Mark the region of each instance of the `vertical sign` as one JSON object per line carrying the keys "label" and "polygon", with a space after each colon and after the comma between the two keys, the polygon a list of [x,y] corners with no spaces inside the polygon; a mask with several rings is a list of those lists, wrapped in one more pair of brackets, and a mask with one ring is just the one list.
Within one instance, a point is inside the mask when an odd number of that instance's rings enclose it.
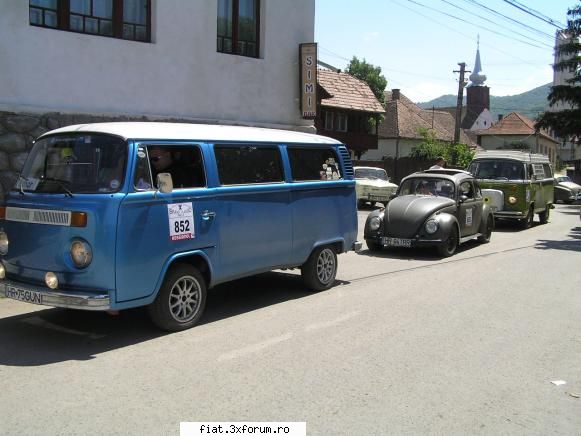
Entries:
{"label": "vertical sign", "polygon": [[302,118],[307,119],[314,119],[317,115],[317,43],[305,43],[300,45],[300,84],[301,88],[300,95],[300,100]]}

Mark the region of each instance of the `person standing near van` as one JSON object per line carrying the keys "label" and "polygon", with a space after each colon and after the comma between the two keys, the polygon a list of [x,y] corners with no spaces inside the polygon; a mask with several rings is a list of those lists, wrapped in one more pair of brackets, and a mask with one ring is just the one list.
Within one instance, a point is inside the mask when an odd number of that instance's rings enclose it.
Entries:
{"label": "person standing near van", "polygon": [[435,169],[442,169],[444,168],[446,163],[445,159],[441,156],[440,156],[436,158],[436,161],[434,165],[433,165],[429,168],[430,170]]}

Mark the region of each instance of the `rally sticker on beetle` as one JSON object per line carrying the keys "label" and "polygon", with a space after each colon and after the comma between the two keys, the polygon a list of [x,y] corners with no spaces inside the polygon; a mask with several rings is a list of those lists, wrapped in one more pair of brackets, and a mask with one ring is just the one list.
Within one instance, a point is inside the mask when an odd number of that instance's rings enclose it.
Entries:
{"label": "rally sticker on beetle", "polygon": [[468,209],[466,209],[466,226],[470,226],[472,225],[473,217],[473,213],[472,215],[473,210],[470,208]]}
{"label": "rally sticker on beetle", "polygon": [[195,236],[193,214],[193,207],[192,203],[177,203],[177,204],[168,204],[169,231],[170,241],[176,241],[189,239],[193,239]]}

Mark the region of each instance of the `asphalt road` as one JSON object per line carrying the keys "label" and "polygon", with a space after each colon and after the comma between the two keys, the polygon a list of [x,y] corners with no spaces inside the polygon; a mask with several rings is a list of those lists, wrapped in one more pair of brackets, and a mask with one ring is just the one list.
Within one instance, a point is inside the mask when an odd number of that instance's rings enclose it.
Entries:
{"label": "asphalt road", "polygon": [[[149,323],[143,310],[124,311],[119,317],[33,306],[1,298],[0,302],[0,434],[100,434],[179,435],[179,421],[306,421],[308,435],[480,434],[485,435],[581,435],[581,229],[578,206],[559,205],[552,212],[550,223],[522,231],[507,225],[498,226],[489,244],[468,243],[453,257],[443,260],[428,252],[406,250],[372,254],[366,251],[341,255],[337,285],[329,291],[313,294],[304,292],[296,272],[275,272],[221,286],[211,293],[203,323],[190,331],[167,335],[159,333]],[[369,211],[360,211],[361,225]],[[567,382],[558,386],[550,382],[559,380]]]}

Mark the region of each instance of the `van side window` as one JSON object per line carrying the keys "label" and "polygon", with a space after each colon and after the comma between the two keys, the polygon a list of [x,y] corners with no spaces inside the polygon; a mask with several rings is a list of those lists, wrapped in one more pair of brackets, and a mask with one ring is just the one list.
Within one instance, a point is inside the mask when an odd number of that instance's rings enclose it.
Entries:
{"label": "van side window", "polygon": [[280,182],[284,181],[284,175],[279,148],[272,146],[259,146],[217,145],[214,149],[218,170],[219,179],[221,185],[228,185],[251,184]]}
{"label": "van side window", "polygon": [[533,170],[532,174],[533,174],[539,179],[544,179],[545,177],[545,172],[543,166],[543,164],[539,164],[535,163],[536,164],[532,164],[532,170]]}
{"label": "van side window", "polygon": [[145,189],[152,189],[156,182],[157,174],[162,173],[171,173],[174,189],[201,187],[206,186],[206,181],[202,158],[200,150],[197,146],[180,146],[158,145],[150,145],[146,147],[140,147],[138,151],[138,157],[134,183],[135,188],[140,190]]}
{"label": "van side window", "polygon": [[548,163],[544,163],[543,165],[545,176],[545,178],[552,178],[553,176],[552,170],[550,164]]}
{"label": "van side window", "polygon": [[289,147],[288,151],[290,160],[293,181],[333,180],[341,179],[342,175],[340,165],[334,150],[330,149],[306,148],[299,148]]}

